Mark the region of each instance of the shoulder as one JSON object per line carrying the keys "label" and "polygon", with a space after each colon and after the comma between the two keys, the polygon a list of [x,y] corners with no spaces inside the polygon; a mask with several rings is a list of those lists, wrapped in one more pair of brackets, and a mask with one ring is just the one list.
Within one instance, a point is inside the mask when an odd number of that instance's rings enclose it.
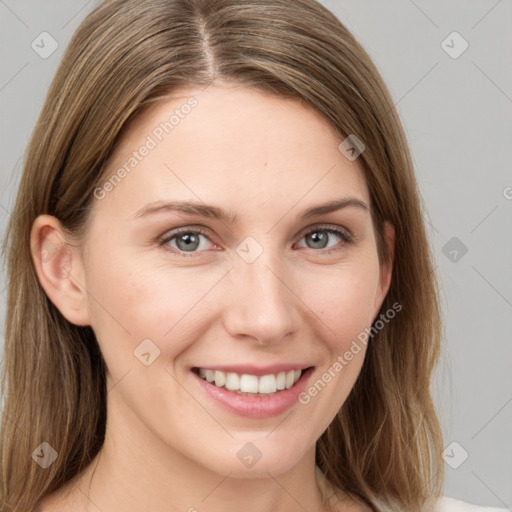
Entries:
{"label": "shoulder", "polygon": [[510,509],[504,508],[499,508],[476,505],[457,499],[452,498],[445,496],[439,499],[435,512],[510,512]]}

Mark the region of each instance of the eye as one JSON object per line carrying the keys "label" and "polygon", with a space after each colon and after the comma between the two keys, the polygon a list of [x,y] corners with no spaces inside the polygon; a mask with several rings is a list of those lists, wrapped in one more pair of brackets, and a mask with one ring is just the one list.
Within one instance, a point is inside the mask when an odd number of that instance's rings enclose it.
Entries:
{"label": "eye", "polygon": [[[304,239],[310,244],[308,248],[319,249],[322,251],[316,251],[328,254],[343,249],[344,246],[354,242],[352,235],[346,230],[331,226],[318,226],[307,232],[302,236],[301,240]],[[329,246],[329,239],[334,237],[335,237],[342,241]]]}
{"label": "eye", "polygon": [[182,228],[173,232],[160,241],[159,244],[164,247],[170,246],[171,248],[180,252],[189,253],[198,252],[197,249],[204,249],[204,244],[200,238],[203,238],[209,241],[206,232],[201,229]]}

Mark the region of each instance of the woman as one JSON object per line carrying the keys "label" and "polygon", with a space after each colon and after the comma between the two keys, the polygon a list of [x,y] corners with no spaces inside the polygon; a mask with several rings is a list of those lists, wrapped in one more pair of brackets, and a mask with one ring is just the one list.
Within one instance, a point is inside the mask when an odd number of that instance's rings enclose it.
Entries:
{"label": "woman", "polygon": [[463,502],[443,498],[442,435],[429,389],[432,373],[439,356],[441,334],[437,287],[422,217],[422,207],[404,134],[389,94],[366,53],[331,12],[312,0],[202,0],[116,0],[104,2],[82,22],[63,58],[30,143],[15,208],[4,243],[10,277],[6,331],[1,495],[3,511],[120,510],[298,510],[473,510]]}

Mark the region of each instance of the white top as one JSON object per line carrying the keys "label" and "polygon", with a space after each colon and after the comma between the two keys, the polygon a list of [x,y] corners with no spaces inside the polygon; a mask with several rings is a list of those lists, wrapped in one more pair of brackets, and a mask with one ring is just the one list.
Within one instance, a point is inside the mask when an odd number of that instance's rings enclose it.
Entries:
{"label": "white top", "polygon": [[[512,509],[506,508],[500,508],[476,505],[461,500],[443,496],[437,502],[435,508],[430,512],[512,512]],[[377,505],[385,512],[390,512],[384,504],[379,502]]]}
{"label": "white top", "polygon": [[440,499],[437,506],[436,512],[511,512],[511,509],[505,508],[499,508],[475,505],[467,502],[445,496]]}
{"label": "white top", "polygon": [[[435,509],[431,512],[512,512],[512,509],[508,508],[500,508],[476,505],[457,499],[445,496],[441,496],[436,503]],[[332,487],[325,477],[325,476],[318,466],[315,468],[319,484],[323,491],[329,494],[332,492]],[[379,502],[376,505],[384,511],[388,512],[390,511],[386,511],[386,507],[383,503]]]}

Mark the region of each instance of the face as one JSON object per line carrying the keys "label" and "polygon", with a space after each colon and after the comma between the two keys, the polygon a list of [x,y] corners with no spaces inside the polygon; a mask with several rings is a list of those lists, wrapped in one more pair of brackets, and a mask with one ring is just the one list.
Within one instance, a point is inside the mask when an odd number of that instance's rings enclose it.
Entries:
{"label": "face", "polygon": [[[198,89],[182,89],[169,100],[152,106],[131,126],[109,162],[106,178],[110,182],[97,191],[83,256],[84,309],[97,338],[108,369],[110,424],[169,453],[220,473],[244,477],[283,473],[314,453],[315,443],[347,399],[362,366],[367,346],[360,342],[356,353],[353,342],[374,321],[389,286],[390,269],[380,266],[370,212],[370,198],[362,171],[337,148],[342,140],[321,117],[301,102],[276,98],[240,86],[209,86],[203,93]],[[337,210],[306,213],[314,207],[349,199],[353,200]]]}

